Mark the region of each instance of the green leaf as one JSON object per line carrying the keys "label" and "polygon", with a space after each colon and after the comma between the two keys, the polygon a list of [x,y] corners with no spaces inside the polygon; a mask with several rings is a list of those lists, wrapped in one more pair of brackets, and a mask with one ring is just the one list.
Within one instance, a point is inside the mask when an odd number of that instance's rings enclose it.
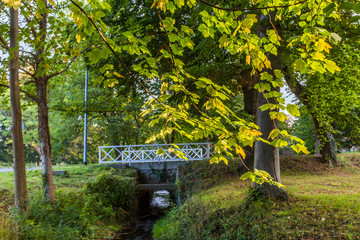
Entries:
{"label": "green leaf", "polygon": [[102,74],[107,70],[111,70],[115,67],[113,65],[109,64],[105,64],[104,66],[99,69],[100,73],[102,73]]}
{"label": "green leaf", "polygon": [[306,22],[304,21],[300,21],[299,24],[300,27],[304,27],[306,24]]}
{"label": "green leaf", "polygon": [[176,8],[175,4],[171,1],[167,3],[166,8],[172,13],[174,13],[176,9]]}
{"label": "green leaf", "polygon": [[165,149],[159,148],[156,153],[160,156],[161,156],[166,153],[164,150]]}
{"label": "green leaf", "polygon": [[332,3],[330,4],[326,7],[323,9],[324,13],[330,13],[334,10],[336,5],[334,4],[336,3]]}
{"label": "green leaf", "polygon": [[354,16],[348,21],[351,23],[358,22],[356,21],[360,20],[360,16]]}
{"label": "green leaf", "polygon": [[292,104],[288,104],[286,108],[290,115],[291,114],[293,116],[300,116],[300,112],[297,105]]}
{"label": "green leaf", "polygon": [[96,48],[90,52],[88,56],[91,63],[93,64],[97,63],[100,59],[100,49]]}
{"label": "green leaf", "polygon": [[276,139],[270,143],[271,145],[275,147],[279,147],[280,148],[288,145],[288,142],[284,140],[277,138],[279,139]]}
{"label": "green leaf", "polygon": [[340,69],[336,64],[335,62],[330,60],[326,60],[325,64],[324,65],[325,68],[330,72],[334,74],[336,70],[337,71],[340,71]]}
{"label": "green leaf", "polygon": [[306,63],[305,61],[301,59],[297,59],[293,65],[294,71],[298,71],[302,73],[304,73],[304,72],[306,69]]}
{"label": "green leaf", "polygon": [[211,158],[209,162],[211,163],[209,164],[218,163],[222,161],[227,165],[228,165],[228,161],[223,155],[219,154],[214,154]]}

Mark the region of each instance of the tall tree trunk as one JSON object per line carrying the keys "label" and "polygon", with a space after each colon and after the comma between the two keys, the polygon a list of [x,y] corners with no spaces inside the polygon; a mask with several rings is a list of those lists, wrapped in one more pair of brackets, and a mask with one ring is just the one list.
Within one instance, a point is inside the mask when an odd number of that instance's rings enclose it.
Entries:
{"label": "tall tree trunk", "polygon": [[14,168],[15,184],[15,204],[17,208],[22,209],[27,209],[27,188],[26,175],[25,160],[23,139],[22,132],[22,115],[20,103],[19,75],[19,50],[17,49],[18,45],[17,39],[19,30],[18,25],[18,11],[11,8],[10,11],[10,49],[16,49],[10,56],[9,71],[10,69],[10,93],[11,105],[12,125],[11,127],[13,143]]}
{"label": "tall tree trunk", "polygon": [[[260,141],[255,141],[254,148],[254,169],[266,171],[277,182],[281,183],[280,170],[280,166],[279,149]],[[269,134],[273,129],[278,128],[278,121],[270,119],[270,109],[266,111],[261,111],[260,107],[268,102],[273,103],[277,103],[274,98],[265,99],[264,95],[267,91],[263,93],[257,93],[257,102],[256,106],[257,110],[256,115],[256,125],[260,127],[263,139],[268,139]],[[254,186],[260,195],[266,198],[285,199],[289,197],[284,188],[280,188],[274,185],[271,185],[267,183],[263,183],[262,185],[254,184]],[[279,50],[278,55],[269,54],[268,58],[271,63],[272,69],[265,70],[274,75],[273,71],[276,69],[282,69],[282,63],[281,54]],[[258,36],[261,38],[266,36],[266,22],[269,16],[260,15],[259,19],[261,23],[258,29]],[[280,88],[272,89],[274,91],[280,91]]]}
{"label": "tall tree trunk", "polygon": [[[260,141],[255,141],[254,152],[254,168],[260,170],[266,171],[273,177],[275,181],[281,183],[280,172],[279,149]],[[258,109],[256,116],[256,123],[260,128],[264,139],[267,139],[270,133],[278,124],[278,122],[271,119],[269,114],[269,110],[265,111]],[[260,193],[265,197],[280,199],[284,199],[288,198],[286,191],[282,188],[266,183],[260,185],[255,184],[255,186]],[[267,103],[266,99],[264,98],[263,94],[259,93],[257,103],[259,107]],[[273,99],[267,99],[270,101]]]}
{"label": "tall tree trunk", "polygon": [[45,66],[45,45],[47,34],[47,0],[42,0],[43,4],[38,4],[38,8],[42,8],[41,20],[39,22],[39,36],[40,40],[37,44],[36,49],[35,61],[36,65],[35,69],[35,73],[40,76],[34,79],[36,84],[37,92],[38,116],[38,128],[42,162],[43,188],[45,195],[49,201],[54,202],[55,200],[55,196],[52,173],[51,152],[50,133],[49,128],[48,117],[47,94],[47,86],[49,79],[49,77],[45,75],[44,64]]}
{"label": "tall tree trunk", "polygon": [[49,127],[48,117],[47,94],[47,85],[48,79],[45,77],[41,77],[36,80],[37,93],[38,113],[38,118],[39,124],[38,128],[40,145],[43,171],[42,170],[43,178],[43,188],[45,196],[51,201],[54,202],[55,200],[55,196],[52,171],[51,154],[50,132]]}

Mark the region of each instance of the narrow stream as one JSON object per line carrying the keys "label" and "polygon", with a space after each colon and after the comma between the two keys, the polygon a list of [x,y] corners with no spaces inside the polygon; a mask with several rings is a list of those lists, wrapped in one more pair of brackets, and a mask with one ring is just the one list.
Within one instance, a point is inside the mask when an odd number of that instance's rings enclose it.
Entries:
{"label": "narrow stream", "polygon": [[131,219],[128,225],[122,231],[118,232],[114,240],[152,240],[152,229],[155,222],[164,215],[166,210],[170,207],[172,202],[170,192],[166,190],[160,190],[154,192],[146,191],[142,192],[137,196],[138,200],[136,208],[137,208],[137,212],[136,217]]}

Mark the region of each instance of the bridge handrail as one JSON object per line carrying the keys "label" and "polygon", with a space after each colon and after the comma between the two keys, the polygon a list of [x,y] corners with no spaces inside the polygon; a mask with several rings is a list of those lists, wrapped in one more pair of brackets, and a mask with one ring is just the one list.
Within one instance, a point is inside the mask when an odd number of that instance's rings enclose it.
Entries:
{"label": "bridge handrail", "polygon": [[[186,159],[178,157],[176,154],[169,153],[168,149],[172,147],[176,150],[183,152],[190,161],[196,160],[209,159],[212,154],[213,150],[213,144],[208,142],[204,143],[186,143],[164,144],[151,144],[131,145],[99,146],[99,164],[106,163],[125,163],[129,164],[139,162],[137,163],[146,162],[160,162],[181,161],[185,161]],[[160,147],[166,152],[162,155],[160,157],[157,152]],[[178,150],[175,146],[179,146]],[[139,149],[133,149],[135,148],[141,148]],[[103,158],[103,152],[105,155]]]}

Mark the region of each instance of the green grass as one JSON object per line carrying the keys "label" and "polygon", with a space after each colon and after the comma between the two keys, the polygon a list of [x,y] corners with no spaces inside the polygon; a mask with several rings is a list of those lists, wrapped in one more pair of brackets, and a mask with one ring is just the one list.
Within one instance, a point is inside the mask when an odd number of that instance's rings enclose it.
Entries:
{"label": "green grass", "polygon": [[[291,198],[289,201],[255,200],[254,195],[250,194],[249,182],[240,181],[235,169],[238,163],[232,163],[233,170],[227,170],[222,166],[211,166],[207,168],[205,164],[199,162],[197,166],[191,166],[194,175],[187,169],[183,170],[186,176],[182,179],[183,187],[192,195],[180,209],[175,209],[163,219],[157,222],[154,228],[154,235],[156,239],[268,239],[360,239],[360,170],[359,166],[360,160],[360,153],[349,153],[338,155],[344,165],[336,168],[330,168],[310,156],[286,157],[282,159],[282,165],[284,172],[282,179]],[[215,173],[218,177],[216,182],[211,178]],[[204,187],[200,187],[200,183],[205,183]]]}
{"label": "green grass", "polygon": [[[65,170],[69,173],[69,177],[65,176],[53,175],[54,184],[56,189],[65,188],[69,190],[75,190],[80,187],[81,187],[92,178],[108,170],[108,167],[105,166],[101,166],[97,164],[91,165],[57,165],[53,166],[53,170]],[[42,169],[27,171],[27,180],[28,190],[31,191],[36,190],[40,188],[42,183],[41,177],[42,173]],[[14,191],[14,172],[0,172],[0,191],[5,190]],[[125,176],[131,177],[135,175],[135,170],[125,169],[119,169],[119,174]]]}

